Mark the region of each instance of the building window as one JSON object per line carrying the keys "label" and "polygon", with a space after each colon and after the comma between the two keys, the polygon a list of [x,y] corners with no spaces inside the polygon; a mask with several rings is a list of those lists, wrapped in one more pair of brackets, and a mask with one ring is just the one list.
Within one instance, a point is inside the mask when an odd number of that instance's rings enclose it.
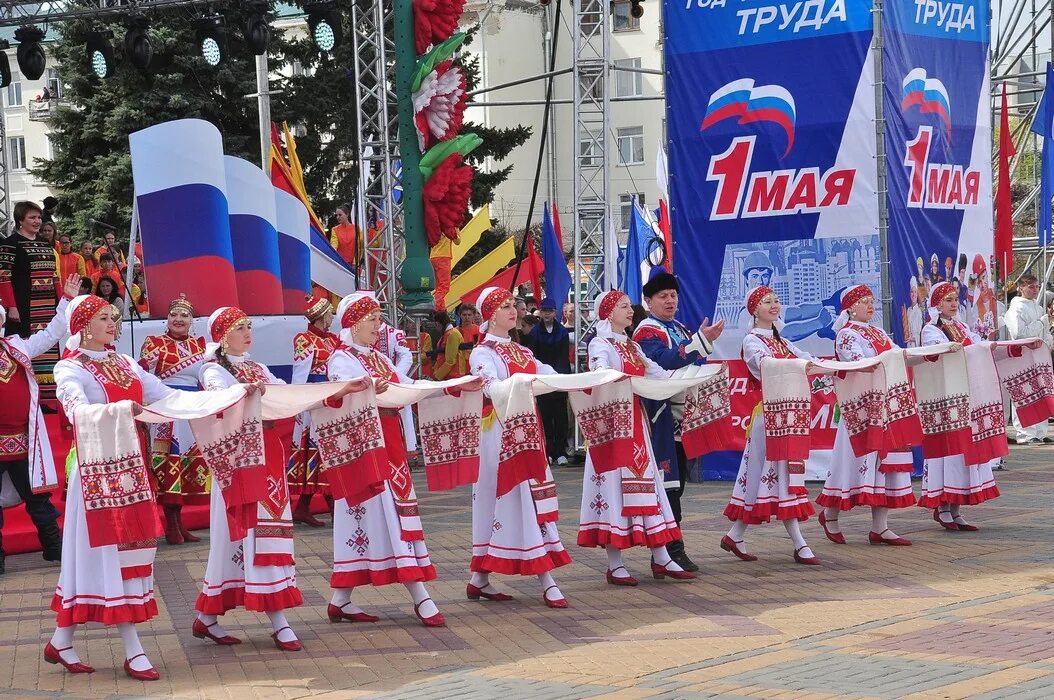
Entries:
{"label": "building window", "polygon": [[12,78],[12,82],[8,85],[7,92],[7,107],[23,106],[22,94],[21,75],[13,71]]}
{"label": "building window", "polygon": [[47,88],[50,95],[51,99],[60,99],[63,97],[64,91],[60,74],[58,70],[54,68],[49,68],[47,71]]}
{"label": "building window", "polygon": [[624,31],[632,31],[640,29],[640,19],[632,16],[630,12],[631,4],[628,0],[617,0],[612,3],[612,11],[613,31],[617,32]]}
{"label": "building window", "polygon": [[590,132],[581,138],[579,150],[580,162],[583,167],[598,167],[600,163],[602,151],[602,147],[600,143],[600,136],[593,132]]}
{"label": "building window", "polygon": [[619,165],[635,165],[644,163],[644,145],[643,126],[618,128],[617,133],[617,144],[619,155]]}
{"label": "building window", "polygon": [[25,170],[27,166],[25,146],[25,138],[20,136],[18,137],[12,137],[8,139],[9,149],[9,167],[13,170]]}
{"label": "building window", "polygon": [[631,58],[629,59],[621,59],[614,61],[615,69],[614,71],[615,75],[616,96],[621,97],[626,97],[639,96],[643,95],[643,74],[637,72],[633,72],[617,69],[621,67],[639,69],[641,68],[641,58]]}
{"label": "building window", "polygon": [[626,193],[619,196],[620,210],[620,230],[624,232],[629,230],[633,209],[633,198],[635,195],[638,206],[645,207],[645,197],[643,193]]}

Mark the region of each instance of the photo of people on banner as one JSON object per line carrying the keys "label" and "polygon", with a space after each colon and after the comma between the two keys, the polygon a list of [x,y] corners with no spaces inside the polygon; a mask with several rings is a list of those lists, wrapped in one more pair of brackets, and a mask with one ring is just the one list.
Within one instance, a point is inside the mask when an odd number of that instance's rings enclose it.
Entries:
{"label": "photo of people on banner", "polygon": [[931,288],[936,283],[947,281],[954,285],[959,295],[959,305],[958,318],[980,336],[989,339],[995,339],[998,331],[996,320],[999,316],[998,304],[991,275],[994,266],[980,253],[971,254],[960,253],[956,259],[946,255],[942,262],[938,253],[931,253],[928,264],[921,254],[916,259],[917,272],[909,276],[907,283],[908,290],[908,302],[899,304],[899,314],[894,314],[893,324],[902,330],[906,347],[919,347],[922,329],[928,318],[927,302]]}

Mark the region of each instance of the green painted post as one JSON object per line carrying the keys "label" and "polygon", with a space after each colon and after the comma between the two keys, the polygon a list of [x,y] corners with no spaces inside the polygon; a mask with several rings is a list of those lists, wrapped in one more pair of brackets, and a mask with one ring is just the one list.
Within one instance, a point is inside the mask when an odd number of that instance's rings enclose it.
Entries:
{"label": "green painted post", "polygon": [[416,67],[417,57],[414,36],[414,21],[412,0],[394,0],[394,41],[396,65],[396,92],[398,103],[398,117],[400,156],[402,162],[403,212],[403,230],[405,253],[401,275],[404,293],[400,300],[407,309],[432,308],[434,301],[431,293],[435,286],[434,271],[429,260],[429,248],[425,234],[423,218],[423,178],[419,168],[421,158],[414,118],[411,87]]}

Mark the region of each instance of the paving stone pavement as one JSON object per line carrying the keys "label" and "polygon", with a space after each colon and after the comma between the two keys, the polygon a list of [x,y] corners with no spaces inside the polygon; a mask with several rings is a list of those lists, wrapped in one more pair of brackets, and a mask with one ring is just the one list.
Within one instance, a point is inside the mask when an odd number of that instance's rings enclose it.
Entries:
{"label": "paving stone pavement", "polygon": [[802,529],[824,566],[796,566],[782,526],[751,527],[746,537],[759,562],[744,563],[719,550],[718,541],[728,525],[721,515],[730,483],[691,484],[686,497],[684,530],[689,551],[703,569],[697,582],[675,583],[645,578],[649,563],[645,550],[630,550],[625,561],[642,582],[638,588],[615,588],[604,583],[605,553],[575,547],[582,468],[557,470],[562,509],[561,534],[576,561],[555,574],[572,607],[564,611],[544,608],[537,580],[494,576],[497,585],[517,597],[509,603],[472,602],[464,599],[470,528],[469,491],[428,494],[421,483],[421,512],[439,579],[428,588],[449,622],[446,628],[428,629],[418,623],[402,586],[356,590],[356,602],[382,617],[377,624],[330,624],[325,616],[332,530],[296,527],[298,576],[306,604],[287,615],[306,646],[303,652],[284,654],[271,645],[265,616],[240,610],[223,618],[226,628],[246,641],[237,647],[218,647],[192,637],[193,604],[204,569],[208,543],[160,547],[155,568],[160,615],[139,628],[144,647],[163,676],[156,684],[131,681],[120,670],[124,652],[117,632],[95,625],[79,629],[75,642],[83,659],[98,669],[90,676],[73,676],[42,662],[41,649],[53,630],[54,617],[47,609],[58,571],[35,555],[10,556],[0,581],[0,695],[17,697],[124,698],[160,696],[187,698],[586,698],[1054,698],[1054,530],[1049,513],[1054,484],[1054,447],[1012,447],[1007,471],[996,472],[1002,498],[965,511],[980,533],[948,533],[936,527],[927,511],[916,508],[891,513],[892,527],[915,542],[910,548],[868,546],[869,514],[859,509],[840,518],[849,545],[830,544],[812,519]]}

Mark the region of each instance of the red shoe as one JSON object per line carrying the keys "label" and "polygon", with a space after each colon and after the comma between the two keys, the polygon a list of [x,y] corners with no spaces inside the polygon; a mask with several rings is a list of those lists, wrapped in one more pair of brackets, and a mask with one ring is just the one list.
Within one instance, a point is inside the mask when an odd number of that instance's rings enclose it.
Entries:
{"label": "red shoe", "polygon": [[628,572],[624,567],[619,567],[616,569],[606,571],[606,579],[609,584],[619,586],[637,586],[640,582],[634,577],[629,575],[625,576],[615,576],[614,571],[621,569]]}
{"label": "red shoe", "polygon": [[[824,512],[822,510],[818,517],[819,523],[823,529],[827,538],[831,541],[838,544],[847,544],[843,533],[835,533],[830,531],[827,526],[827,522],[832,522],[827,519]],[[833,522],[837,522],[836,518]]]}
{"label": "red shoe", "polygon": [[800,564],[807,565],[821,565],[821,560],[815,556],[809,557],[803,557],[798,553],[803,549],[808,548],[807,544],[795,550],[793,556],[795,561]]}
{"label": "red shoe", "polygon": [[939,509],[934,509],[933,513],[933,517],[934,521],[941,525],[944,529],[952,531],[958,531],[961,527],[959,525],[953,522],[945,522],[939,518]]}
{"label": "red shoe", "polygon": [[884,544],[892,546],[911,546],[911,541],[905,538],[899,537],[886,539],[882,537],[883,533],[891,531],[887,529],[881,533],[869,532],[868,538],[870,544]]}
{"label": "red shoe", "polygon": [[218,624],[218,621],[212,625],[206,625],[201,619],[195,619],[192,626],[192,634],[195,638],[204,639],[209,639],[222,646],[226,646],[239,644],[243,641],[238,638],[228,635],[221,637],[217,637],[208,630],[212,626]]}
{"label": "red shoe", "polygon": [[741,541],[734,541],[726,534],[722,539],[720,543],[721,549],[732,553],[738,558],[744,561],[755,561],[759,558],[755,555],[744,552],[739,549],[737,545],[743,542]]}
{"label": "red shoe", "polygon": [[979,531],[980,528],[974,525],[964,522],[962,523],[954,523],[957,527],[959,531],[974,532]]}
{"label": "red shoe", "polygon": [[697,578],[695,574],[691,572],[680,570],[682,571],[668,570],[665,565],[659,565],[652,561],[651,566],[651,570],[654,578],[660,580],[668,576],[673,579],[680,581],[693,580]]}
{"label": "red shoe", "polygon": [[414,605],[414,612],[425,627],[440,627],[445,626],[445,617],[439,612],[427,618],[421,615],[419,608],[426,601],[431,601],[431,598],[426,598],[419,603]]}
{"label": "red shoe", "polygon": [[478,600],[481,598],[492,601],[503,601],[514,600],[513,596],[502,593],[488,593],[473,584],[469,583],[466,588],[466,595],[469,600]]}
{"label": "red shoe", "polygon": [[130,659],[126,659],[124,663],[124,669],[126,674],[134,680],[145,681],[155,681],[160,679],[160,675],[156,669],[152,668],[141,671],[131,668],[130,662],[135,659],[141,656],[145,658],[146,654],[138,654]]}
{"label": "red shoe", "polygon": [[349,622],[377,622],[379,617],[363,612],[351,613],[344,612],[342,608],[330,603],[327,608],[327,615],[331,623],[336,623],[345,620]]}
{"label": "red shoe", "polygon": [[560,598],[551,600],[545,595],[550,588],[559,588],[555,585],[546,588],[543,592],[543,601],[547,607],[557,609],[564,609],[569,607],[569,606],[565,598]]}
{"label": "red shoe", "polygon": [[69,647],[62,649],[56,649],[49,641],[44,648],[43,657],[46,662],[50,664],[61,664],[69,673],[92,673],[96,670],[93,667],[78,661],[73,663],[67,662],[61,658],[60,653],[73,647]]}
{"label": "red shoe", "polygon": [[286,626],[274,632],[271,636],[277,649],[284,651],[298,651],[303,649],[303,646],[299,639],[295,639],[287,642],[278,640],[278,636],[280,632],[286,629],[291,629],[290,627]]}

